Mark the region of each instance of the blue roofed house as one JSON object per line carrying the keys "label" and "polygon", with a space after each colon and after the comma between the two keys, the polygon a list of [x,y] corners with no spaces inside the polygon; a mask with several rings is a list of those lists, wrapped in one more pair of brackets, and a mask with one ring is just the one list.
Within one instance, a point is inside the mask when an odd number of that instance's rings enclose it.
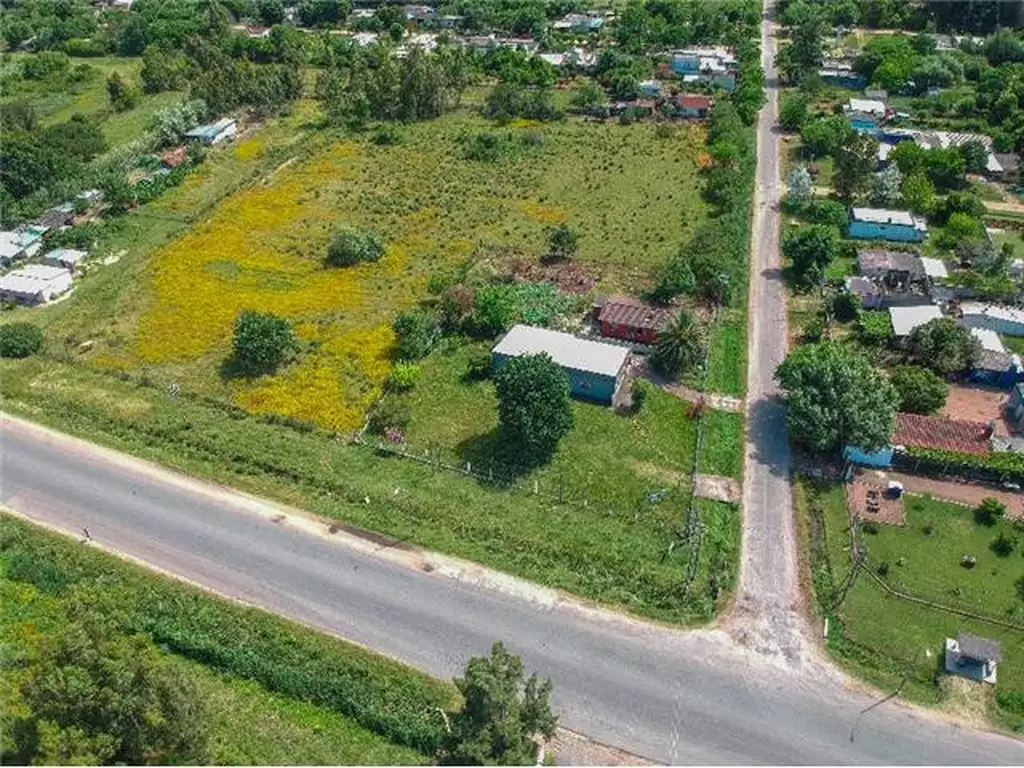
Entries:
{"label": "blue roofed house", "polygon": [[673,52],[670,66],[673,73],[682,78],[684,82],[711,85],[729,91],[735,90],[737,83],[738,62],[732,49],[719,46],[699,46]]}
{"label": "blue roofed house", "polygon": [[656,98],[660,96],[662,92],[662,83],[656,80],[644,80],[639,83],[639,89],[641,97],[646,98]]}
{"label": "blue roofed house", "polygon": [[968,327],[986,329],[993,331],[998,334],[1009,336],[1024,336],[1024,310],[977,302],[966,302],[960,305],[959,311],[961,322]]}
{"label": "blue roofed house", "polygon": [[927,235],[927,225],[924,219],[908,211],[855,207],[851,211],[851,222],[848,229],[848,236],[852,238],[874,240],[884,240],[898,242],[922,242]]}
{"label": "blue roofed house", "polygon": [[515,325],[496,345],[491,352],[494,367],[499,368],[512,358],[545,353],[569,374],[570,390],[573,396],[604,404],[611,404],[621,384],[626,371],[630,351],[627,347],[578,338],[570,334],[526,325]]}
{"label": "blue roofed house", "polygon": [[883,101],[871,99],[851,98],[843,109],[852,127],[859,132],[877,134],[888,113],[888,108]]}

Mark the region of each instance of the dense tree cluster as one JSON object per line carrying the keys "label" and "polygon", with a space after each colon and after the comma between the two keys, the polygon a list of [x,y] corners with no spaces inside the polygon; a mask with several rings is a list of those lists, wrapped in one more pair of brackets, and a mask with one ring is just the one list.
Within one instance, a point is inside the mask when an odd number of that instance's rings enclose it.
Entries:
{"label": "dense tree cluster", "polygon": [[755,37],[755,30],[760,21],[760,4],[749,0],[632,0],[620,11],[615,28],[616,41],[623,50],[632,54],[641,54],[654,50],[662,50],[698,43],[714,41],[735,45]]}
{"label": "dense tree cluster", "polygon": [[1024,3],[1019,0],[926,0],[922,2],[910,2],[906,0],[780,0],[777,7],[782,23],[793,26],[809,13],[821,13],[830,27],[864,26],[871,28],[900,28],[910,30],[923,30],[931,26],[942,32],[967,32],[977,34],[990,34],[1000,27],[1024,26]]}

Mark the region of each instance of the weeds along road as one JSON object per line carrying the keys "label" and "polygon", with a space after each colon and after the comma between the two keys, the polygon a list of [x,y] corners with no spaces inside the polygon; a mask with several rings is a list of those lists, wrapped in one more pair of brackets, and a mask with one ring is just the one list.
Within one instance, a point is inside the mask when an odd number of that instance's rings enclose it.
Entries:
{"label": "weeds along road", "polygon": [[86,526],[95,546],[107,548],[206,587],[374,648],[442,678],[458,674],[469,656],[485,654],[494,640],[502,639],[529,667],[554,680],[554,703],[566,727],[653,760],[675,763],[1024,763],[1024,746],[1003,736],[962,730],[898,705],[886,704],[863,719],[854,742],[849,737],[856,714],[872,700],[848,688],[829,667],[738,642],[725,630],[676,631],[592,609],[542,589],[525,586],[467,565],[463,578],[453,578],[454,563],[410,549],[382,549],[378,542],[345,543],[327,533],[327,527],[290,510],[3,416],[0,502],[23,516],[79,536]]}
{"label": "weeds along road", "polygon": [[[22,516],[78,536],[86,526],[94,544],[224,594],[358,642],[443,678],[460,673],[468,656],[485,654],[494,640],[503,640],[527,665],[554,680],[554,703],[564,726],[653,760],[669,763],[894,764],[1024,764],[1024,745],[1006,737],[958,728],[925,713],[892,702],[869,713],[850,737],[858,713],[874,701],[805,649],[796,610],[795,548],[785,471],[788,461],[779,408],[771,402],[771,371],[783,351],[780,325],[785,311],[776,274],[778,218],[772,207],[779,194],[773,127],[778,98],[769,74],[769,98],[759,125],[758,207],[753,262],[750,387],[752,444],[747,452],[748,506],[741,588],[736,611],[723,629],[685,632],[624,618],[474,567],[413,550],[331,537],[326,526],[287,509],[7,417],[1,418],[0,502]],[[769,73],[773,47],[767,24],[764,50]]]}

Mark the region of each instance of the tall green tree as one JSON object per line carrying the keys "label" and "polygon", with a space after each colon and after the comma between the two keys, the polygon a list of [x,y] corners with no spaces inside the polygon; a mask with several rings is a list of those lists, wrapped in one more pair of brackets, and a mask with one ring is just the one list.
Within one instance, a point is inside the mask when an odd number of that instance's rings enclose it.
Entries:
{"label": "tall green tree", "polygon": [[463,708],[449,715],[450,729],[439,753],[439,761],[446,765],[535,765],[538,738],[551,739],[554,735],[558,719],[551,711],[549,700],[552,688],[550,680],[539,681],[535,674],[526,679],[521,659],[508,652],[500,642],[494,644],[488,657],[473,658],[468,663],[463,677],[454,681],[464,701]]}
{"label": "tall green tree", "polygon": [[47,639],[21,682],[20,693],[26,712],[16,718],[12,729],[16,753],[14,764],[204,764],[210,760],[206,707],[192,679],[160,657],[149,639],[140,635],[131,637],[112,632],[94,619],[73,623],[56,636]]}
{"label": "tall green tree", "polygon": [[139,97],[138,89],[123,78],[117,71],[112,71],[107,80],[107,90],[111,106],[118,112],[130,110],[137,104]]}
{"label": "tall green tree", "polygon": [[660,373],[670,378],[676,378],[683,372],[695,369],[703,361],[706,347],[706,341],[703,329],[689,314],[681,311],[670,323],[660,330],[650,360],[653,367]]}
{"label": "tall green tree", "polygon": [[817,224],[797,226],[787,232],[783,240],[783,254],[791,262],[793,274],[797,282],[805,286],[821,284],[824,280],[825,270],[838,254],[839,244],[839,235],[834,227]]}
{"label": "tall green tree", "polygon": [[878,140],[866,134],[856,134],[847,138],[837,149],[835,155],[834,185],[837,193],[842,199],[853,201],[866,193],[870,187],[872,173],[877,165],[878,151]]}
{"label": "tall green tree", "polygon": [[787,422],[791,440],[819,453],[832,453],[850,444],[868,451],[876,450],[887,444],[893,427],[899,396],[886,376],[873,366],[866,358],[840,343],[828,341],[797,347],[776,370],[776,378],[786,392]]}
{"label": "tall green tree", "polygon": [[543,463],[553,454],[559,442],[571,429],[573,421],[570,399],[569,378],[565,371],[546,354],[541,354],[509,358],[495,373],[493,377],[497,393],[499,422],[514,450],[528,463]]}
{"label": "tall green tree", "polygon": [[919,365],[926,367],[943,376],[963,372],[973,367],[981,356],[981,344],[968,329],[949,317],[941,317],[917,327],[909,335],[906,342],[906,352],[908,359]]}
{"label": "tall green tree", "polygon": [[948,394],[948,387],[945,381],[930,370],[919,366],[905,365],[893,368],[890,372],[890,380],[900,396],[899,410],[906,413],[929,414],[933,413],[944,407]]}

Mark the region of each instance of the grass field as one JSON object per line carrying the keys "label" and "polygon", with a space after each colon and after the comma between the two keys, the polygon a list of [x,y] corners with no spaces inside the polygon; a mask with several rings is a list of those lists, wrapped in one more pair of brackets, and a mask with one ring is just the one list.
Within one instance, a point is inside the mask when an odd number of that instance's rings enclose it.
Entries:
{"label": "grass field", "polygon": [[[167,92],[156,94],[143,94],[135,108],[121,113],[114,112],[110,106],[106,85],[107,78],[115,70],[129,81],[138,85],[142,59],[129,57],[97,57],[82,59],[72,59],[72,67],[83,63],[93,69],[93,74],[84,82],[69,86],[55,87],[44,82],[22,81],[4,97],[3,101],[24,99],[32,103],[43,125],[49,125],[69,120],[74,114],[83,114],[100,123],[108,146],[112,148],[136,139],[145,131],[156,112],[181,101],[183,92]],[[11,63],[19,61],[22,55],[16,54],[10,57]]]}
{"label": "grass field", "polygon": [[[828,645],[834,656],[852,671],[888,690],[894,687],[908,670],[913,673],[904,694],[910,699],[936,704],[967,718],[990,719],[1006,728],[1024,728],[1024,630],[1016,631],[890,597],[871,579],[862,573],[838,608],[831,607],[850,570],[848,521],[845,493],[840,484],[816,489],[803,482],[796,487],[798,518],[809,545],[809,564],[817,599],[818,612],[831,618]],[[887,582],[897,589],[941,603],[1024,625],[1024,603],[1015,597],[1013,583],[1023,572],[1020,547],[1009,557],[1000,558],[988,546],[1001,530],[1013,534],[1012,526],[1005,521],[991,528],[974,523],[970,509],[921,497],[907,497],[905,527],[880,526],[878,534],[859,533],[868,554],[868,566],[877,571],[882,562],[888,563]],[[942,673],[944,638],[955,636],[963,630],[1001,641],[1004,661],[998,666],[998,687],[971,686],[968,693]],[[969,570],[958,565],[966,552],[977,557],[977,566]]]}
{"label": "grass field", "polygon": [[[146,236],[133,249],[133,280],[107,280],[103,298],[84,284],[66,305],[39,313],[57,340],[95,341],[86,358],[103,367],[145,373],[154,380],[188,382],[189,388],[236,402],[252,412],[273,412],[341,431],[358,427],[389,368],[392,316],[424,297],[428,277],[452,271],[467,261],[479,270],[501,269],[513,258],[535,260],[545,252],[546,227],[565,221],[582,233],[578,260],[600,277],[600,290],[636,289],[684,240],[703,212],[696,176],[701,140],[699,129],[681,129],[668,138],[657,138],[651,125],[586,124],[574,121],[496,129],[474,117],[462,114],[406,127],[398,146],[378,146],[368,138],[330,141],[322,133],[296,142],[285,152],[267,129],[221,153],[214,153],[213,164],[142,212],[142,216],[177,219],[209,205],[208,187],[212,178],[236,179],[257,168],[263,179],[228,196],[197,224],[165,245]],[[277,312],[295,321],[308,349],[297,364],[256,382],[228,380],[219,375],[236,313],[246,308]],[[341,226],[377,229],[390,243],[385,257],[376,264],[334,271],[321,267],[327,240]],[[464,136],[485,130],[503,135],[512,149],[498,165],[465,158]],[[302,121],[294,115],[285,121],[295,129]],[[93,312],[90,305],[99,300],[104,309]]]}
{"label": "grass field", "polygon": [[[188,605],[224,622],[245,614],[234,605],[167,580],[4,516],[0,521],[0,643],[19,649],[0,670],[0,716],[4,721],[21,710],[18,686],[42,642],[59,635],[71,620],[68,607],[76,600],[88,600],[94,617],[113,618],[118,632],[128,634],[139,630],[132,622],[162,621],[164,626],[201,627],[200,613],[188,614]],[[395,744],[359,722],[368,718],[357,713],[347,715],[290,691],[274,690],[255,679],[249,679],[212,660],[202,663],[192,660],[187,652],[165,652],[174,642],[163,639],[164,657],[194,682],[206,706],[213,764],[425,764],[430,758],[412,748]],[[310,658],[327,644],[334,665],[361,664],[370,654],[339,641],[329,640],[305,628],[250,611],[251,627],[264,623],[263,632],[281,629],[294,650]],[[387,673],[407,678],[409,687],[423,686],[419,693],[440,703],[452,697],[451,689],[392,662],[374,659]],[[243,643],[242,637],[228,633],[220,637],[220,651],[230,652],[232,643]],[[367,688],[386,683],[386,679],[374,680],[370,674],[362,679]],[[250,659],[257,659],[264,650],[257,644],[249,646]],[[146,604],[155,594],[165,601],[159,608]],[[87,597],[75,586],[78,580],[88,580]],[[116,602],[126,613],[107,613],[107,608]],[[30,560],[47,564],[44,569],[25,564]],[[126,625],[116,623],[135,612]],[[330,676],[325,667],[325,683]]]}

